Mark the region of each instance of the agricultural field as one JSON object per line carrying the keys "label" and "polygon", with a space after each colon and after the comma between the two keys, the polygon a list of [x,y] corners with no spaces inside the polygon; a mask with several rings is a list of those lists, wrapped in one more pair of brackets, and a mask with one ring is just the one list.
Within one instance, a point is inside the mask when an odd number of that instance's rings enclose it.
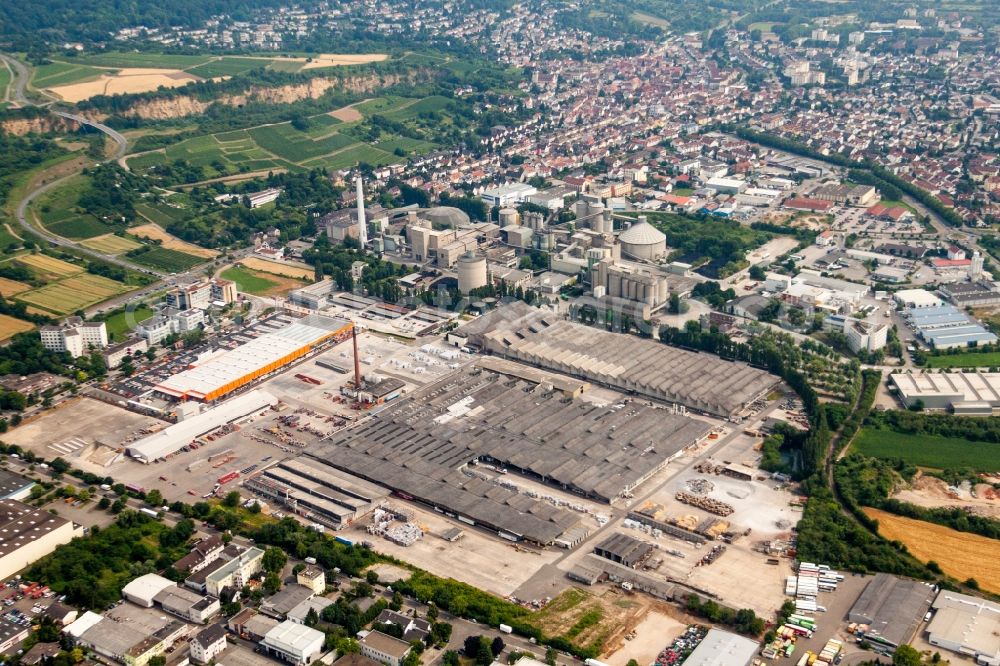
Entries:
{"label": "agricultural field", "polygon": [[76,63],[54,62],[36,67],[30,82],[35,88],[48,88],[76,83],[97,78],[107,71],[93,67]]}
{"label": "agricultural field", "polygon": [[436,144],[427,140],[385,133],[374,143],[365,140],[365,134],[357,129],[364,118],[379,113],[390,119],[413,126],[417,131],[426,132],[427,118],[418,118],[421,114],[443,111],[451,101],[446,97],[435,96],[419,99],[388,96],[368,100],[332,112],[308,118],[308,128],[300,130],[287,123],[264,125],[247,129],[194,137],[165,148],[137,154],[128,158],[129,167],[139,172],[180,160],[203,168],[206,179],[247,172],[280,169],[292,171],[321,167],[336,169],[351,167],[362,161],[376,166],[399,162],[404,158],[396,153],[397,149],[409,154],[427,152],[437,148]]}
{"label": "agricultural field", "polygon": [[137,171],[142,171],[179,160],[184,160],[193,165],[203,167],[207,178],[222,176],[243,171],[253,171],[278,168],[287,169],[294,169],[295,165],[279,158],[257,145],[247,132],[243,130],[216,135],[206,135],[189,139],[170,146],[165,149],[141,154],[128,159],[129,167]]}
{"label": "agricultural field", "polygon": [[240,264],[245,267],[257,271],[287,277],[306,280],[313,280],[315,273],[315,269],[282,263],[268,260],[257,257],[250,257],[245,259],[241,260]]}
{"label": "agricultural field", "polygon": [[129,260],[138,264],[173,273],[184,272],[204,262],[204,258],[195,256],[173,249],[157,246],[144,246],[149,249],[138,249],[134,252],[127,255]]}
{"label": "agricultural field", "polygon": [[643,24],[650,25],[661,28],[669,28],[670,24],[668,20],[640,11],[634,11],[631,16],[632,20]]}
{"label": "agricultural field", "polygon": [[196,81],[241,75],[254,69],[269,68],[277,71],[294,72],[318,68],[368,64],[385,60],[388,56],[384,54],[321,54],[310,57],[283,58],[270,55],[258,57],[236,56],[188,55],[150,53],[104,53],[57,60],[37,68],[31,83],[35,88],[47,90],[66,101],[74,103],[99,95],[149,92],[160,87],[180,87]]}
{"label": "agricultural field", "polygon": [[900,516],[872,508],[864,508],[865,514],[879,522],[879,534],[888,539],[902,542],[915,557],[925,562],[933,560],[938,563],[945,573],[961,581],[974,578],[984,590],[1000,594],[1000,558],[984,556],[990,552],[996,552],[997,541],[979,535],[957,531],[946,527]]}
{"label": "agricultural field", "polygon": [[17,294],[32,289],[31,285],[26,284],[5,278],[0,277],[0,295],[7,299]]}
{"label": "agricultural field", "polygon": [[6,63],[3,63],[0,67],[0,99],[7,99],[8,87],[11,82],[12,78],[10,70]]}
{"label": "agricultural field", "polygon": [[318,127],[323,134],[321,138],[311,136],[317,134],[312,126],[307,132],[300,132],[288,124],[262,126],[248,130],[249,136],[256,145],[272,154],[291,162],[298,164],[314,158],[329,154],[359,142],[356,138],[328,129],[339,122],[328,114],[316,117],[324,119]]}
{"label": "agricultural field", "polygon": [[16,258],[17,262],[29,268],[35,276],[42,280],[50,281],[78,274],[84,271],[83,267],[56,258],[41,254],[26,254]]}
{"label": "agricultural field", "polygon": [[211,78],[238,75],[257,68],[266,68],[271,61],[265,59],[238,57],[227,57],[215,60],[187,69],[187,72],[202,78]]}
{"label": "agricultural field", "polygon": [[135,206],[136,211],[143,217],[159,226],[163,227],[183,218],[183,211],[171,207],[162,203],[137,203]]}
{"label": "agricultural field", "polygon": [[86,274],[68,278],[18,295],[17,300],[60,315],[70,314],[129,290],[130,288],[123,284],[97,275]]}
{"label": "agricultural field", "polygon": [[0,249],[5,249],[10,248],[13,246],[21,246],[23,239],[15,234],[9,223],[0,224]]}
{"label": "agricultural field", "polygon": [[6,315],[0,314],[0,341],[6,340],[19,333],[34,329],[34,324]]}
{"label": "agricultural field", "polygon": [[76,240],[87,239],[107,234],[109,227],[90,215],[72,215],[64,219],[51,223],[45,224],[46,229],[57,235]]}
{"label": "agricultural field", "polygon": [[983,353],[967,352],[968,353],[951,354],[939,356],[927,356],[927,366],[933,368],[953,368],[976,367],[1000,367],[1000,352],[987,352]]}
{"label": "agricultural field", "polygon": [[301,288],[306,283],[296,279],[265,273],[240,266],[234,266],[222,271],[221,277],[234,282],[239,292],[260,296],[282,296],[295,289]]}
{"label": "agricultural field", "polygon": [[1000,443],[975,442],[964,439],[931,435],[902,433],[865,427],[855,437],[852,446],[864,455],[879,458],[900,458],[915,466],[938,469],[954,469],[967,467],[982,472],[1000,472]]}
{"label": "agricultural field", "polygon": [[301,69],[306,70],[319,68],[366,64],[383,61],[389,57],[385,54],[327,54],[325,53],[310,57]]}
{"label": "agricultural field", "polygon": [[44,194],[32,207],[32,213],[44,228],[57,235],[76,240],[90,238],[106,234],[114,230],[113,226],[104,223],[93,216],[80,210],[77,205],[81,194],[89,185],[89,178],[84,175],[78,175],[68,180],[61,186]]}
{"label": "agricultural field", "polygon": [[184,86],[201,79],[182,70],[172,69],[128,68],[110,72],[102,70],[96,78],[59,85],[48,85],[46,89],[66,102],[77,103],[99,95],[108,95],[141,93],[156,90],[161,87],[172,88]]}
{"label": "agricultural field", "polygon": [[138,248],[142,245],[134,240],[112,234],[105,235],[96,237],[81,241],[82,246],[107,254],[118,254]]}
{"label": "agricultural field", "polygon": [[188,55],[135,52],[128,52],[118,53],[110,52],[72,58],[74,62],[85,64],[96,67],[115,68],[148,68],[181,69],[192,68],[213,60],[211,55]]}
{"label": "agricultural field", "polygon": [[[203,248],[179,239],[169,234],[161,227],[156,224],[151,223],[130,228],[129,234],[142,238],[160,241],[161,247],[177,251],[185,254],[207,259],[213,258],[218,255],[218,251]],[[141,206],[137,206],[138,211]]]}

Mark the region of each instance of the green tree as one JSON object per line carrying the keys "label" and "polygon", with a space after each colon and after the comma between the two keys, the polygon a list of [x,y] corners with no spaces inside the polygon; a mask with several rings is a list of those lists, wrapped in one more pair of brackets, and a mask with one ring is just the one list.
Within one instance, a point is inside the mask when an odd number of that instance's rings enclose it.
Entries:
{"label": "green tree", "polygon": [[281,572],[285,566],[288,559],[287,555],[282,549],[275,547],[270,547],[265,550],[262,560],[262,567],[266,572],[276,574]]}
{"label": "green tree", "polygon": [[239,492],[234,490],[226,494],[223,501],[223,505],[227,507],[233,508],[238,506],[240,502],[240,496]]}
{"label": "green tree", "polygon": [[281,589],[282,585],[281,578],[276,574],[272,572],[267,574],[264,578],[262,585],[265,592],[269,595],[273,595]]}
{"label": "green tree", "polygon": [[164,499],[160,491],[156,489],[152,489],[146,493],[146,503],[151,507],[158,509],[164,505]]}
{"label": "green tree", "polygon": [[898,646],[893,654],[892,661],[893,666],[920,666],[922,661],[921,653],[911,646],[906,644]]}

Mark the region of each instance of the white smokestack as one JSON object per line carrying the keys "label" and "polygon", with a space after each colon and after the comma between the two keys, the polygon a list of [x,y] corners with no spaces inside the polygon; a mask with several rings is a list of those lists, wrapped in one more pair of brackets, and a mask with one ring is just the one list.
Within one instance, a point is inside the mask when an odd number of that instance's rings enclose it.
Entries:
{"label": "white smokestack", "polygon": [[364,195],[361,175],[356,178],[357,195],[357,217],[359,240],[363,248],[367,243],[367,229],[364,202]]}

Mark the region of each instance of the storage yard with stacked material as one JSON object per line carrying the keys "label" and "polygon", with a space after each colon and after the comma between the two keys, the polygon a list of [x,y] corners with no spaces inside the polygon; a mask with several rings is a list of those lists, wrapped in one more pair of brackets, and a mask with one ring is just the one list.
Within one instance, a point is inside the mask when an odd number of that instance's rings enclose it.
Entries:
{"label": "storage yard with stacked material", "polygon": [[563,320],[558,315],[520,303],[510,304],[458,329],[453,334],[485,352],[578,377],[616,389],[675,404],[707,414],[727,418],[735,417],[748,405],[777,387],[778,377],[743,363],[726,361],[716,356],[683,350],[633,336],[618,334]]}

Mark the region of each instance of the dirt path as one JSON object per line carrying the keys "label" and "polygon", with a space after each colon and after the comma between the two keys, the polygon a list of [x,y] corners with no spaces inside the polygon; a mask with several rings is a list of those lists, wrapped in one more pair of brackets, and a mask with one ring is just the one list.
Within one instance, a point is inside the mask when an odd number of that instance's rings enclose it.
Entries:
{"label": "dirt path", "polygon": [[11,226],[9,223],[4,223],[4,226],[9,233],[16,238],[22,241],[24,240]]}

